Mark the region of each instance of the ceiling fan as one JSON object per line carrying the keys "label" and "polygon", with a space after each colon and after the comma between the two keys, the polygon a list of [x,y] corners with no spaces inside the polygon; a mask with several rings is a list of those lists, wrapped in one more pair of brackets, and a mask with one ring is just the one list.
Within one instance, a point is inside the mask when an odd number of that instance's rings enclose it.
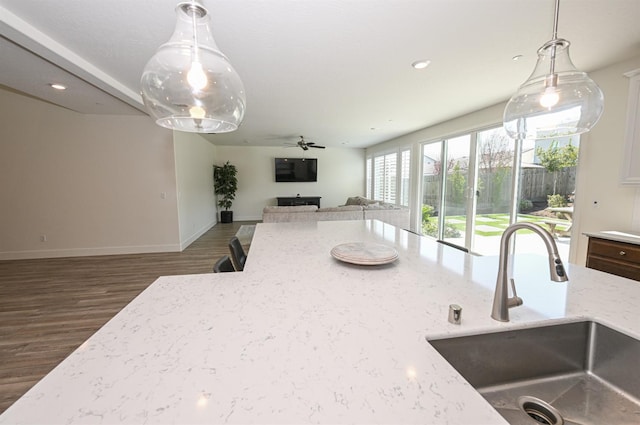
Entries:
{"label": "ceiling fan", "polygon": [[305,141],[303,136],[299,136],[300,140],[295,144],[287,144],[287,146],[294,147],[299,147],[305,151],[311,148],[325,149],[325,146],[318,145],[313,142],[309,142]]}

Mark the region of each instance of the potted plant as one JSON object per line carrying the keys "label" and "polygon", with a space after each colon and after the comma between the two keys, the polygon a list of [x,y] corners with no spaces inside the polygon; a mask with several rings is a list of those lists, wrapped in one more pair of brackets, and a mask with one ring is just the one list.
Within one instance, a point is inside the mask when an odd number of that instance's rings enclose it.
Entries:
{"label": "potted plant", "polygon": [[233,211],[230,211],[235,195],[237,188],[237,168],[228,161],[224,165],[220,166],[214,165],[214,186],[215,194],[218,195],[218,201],[217,203],[220,208],[224,208],[224,211],[220,210],[220,221],[223,223],[229,223],[233,222]]}

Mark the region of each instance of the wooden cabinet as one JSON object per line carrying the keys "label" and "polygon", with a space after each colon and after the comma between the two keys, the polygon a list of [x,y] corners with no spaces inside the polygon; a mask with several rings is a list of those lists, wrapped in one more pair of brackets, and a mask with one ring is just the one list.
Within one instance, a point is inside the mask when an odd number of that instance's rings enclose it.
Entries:
{"label": "wooden cabinet", "polygon": [[590,237],[588,247],[586,267],[606,272],[635,280],[640,281],[640,245],[592,237]]}
{"label": "wooden cabinet", "polygon": [[320,201],[321,197],[303,197],[298,196],[294,197],[277,197],[277,206],[286,206],[307,205],[317,205],[320,209]]}
{"label": "wooden cabinet", "polygon": [[640,185],[640,68],[624,74],[630,78],[627,118],[627,125],[625,135],[625,148],[622,166],[622,178],[621,183],[627,185]]}

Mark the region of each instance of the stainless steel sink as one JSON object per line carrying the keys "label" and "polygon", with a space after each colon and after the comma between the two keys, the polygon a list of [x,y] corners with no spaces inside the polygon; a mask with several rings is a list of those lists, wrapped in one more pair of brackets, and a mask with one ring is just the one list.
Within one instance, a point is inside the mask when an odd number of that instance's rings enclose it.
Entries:
{"label": "stainless steel sink", "polygon": [[592,424],[596,425],[640,424],[640,341],[603,325],[590,321],[585,321],[485,334],[429,340],[430,344],[511,424],[553,424],[557,425]]}

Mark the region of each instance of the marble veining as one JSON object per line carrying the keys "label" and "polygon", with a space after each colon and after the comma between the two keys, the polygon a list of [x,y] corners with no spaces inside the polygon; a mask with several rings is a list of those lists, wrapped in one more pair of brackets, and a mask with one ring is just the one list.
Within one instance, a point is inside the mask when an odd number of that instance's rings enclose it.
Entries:
{"label": "marble veining", "polygon": [[[501,323],[489,318],[497,269],[497,258],[475,257],[375,220],[301,223],[270,223],[257,225],[244,272],[161,277],[26,394],[0,417],[1,424],[95,424],[328,423],[507,424],[502,417],[426,342],[426,338],[530,326],[545,321],[571,321],[587,317],[639,338],[640,328],[636,307],[640,304],[640,286],[637,282],[570,264],[567,268],[569,283],[548,282],[546,258],[530,255],[515,257],[514,273],[524,305],[510,311],[511,322]],[[394,246],[399,258],[389,265],[361,266],[336,261],[329,253],[335,245],[356,241]],[[448,305],[453,303],[463,306],[463,323],[459,325],[448,324]]]}

